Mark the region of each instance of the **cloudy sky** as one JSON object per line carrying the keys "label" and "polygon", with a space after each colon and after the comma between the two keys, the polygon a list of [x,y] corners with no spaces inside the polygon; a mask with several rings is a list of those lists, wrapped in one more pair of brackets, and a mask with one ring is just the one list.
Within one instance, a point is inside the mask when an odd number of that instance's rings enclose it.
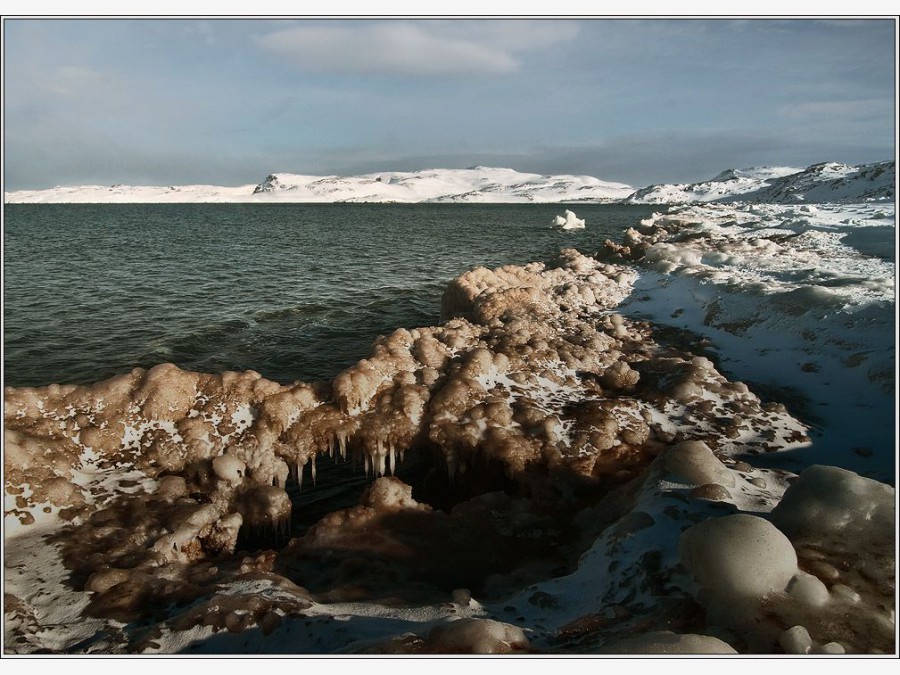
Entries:
{"label": "cloudy sky", "polygon": [[894,22],[890,20],[504,20],[244,21],[230,20],[13,20],[4,21],[5,186],[7,190],[93,183],[235,185],[260,182],[270,172],[322,174],[488,165],[539,173],[583,173],[637,185],[708,178],[727,168],[767,164],[801,166],[821,161],[870,162],[894,157]]}

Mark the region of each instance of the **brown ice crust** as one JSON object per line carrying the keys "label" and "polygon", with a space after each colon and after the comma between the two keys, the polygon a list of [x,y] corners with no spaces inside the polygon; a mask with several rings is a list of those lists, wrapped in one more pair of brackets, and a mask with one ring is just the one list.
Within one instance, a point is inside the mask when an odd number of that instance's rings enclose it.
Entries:
{"label": "brown ice crust", "polygon": [[[443,325],[399,331],[378,339],[368,357],[327,383],[278,385],[254,372],[211,374],[186,372],[168,363],[92,385],[5,389],[5,466],[8,516],[27,526],[37,508],[48,503],[80,533],[66,545],[94,599],[91,612],[124,620],[137,616],[148,602],[193,597],[220,572],[210,562],[236,551],[241,536],[281,546],[290,540],[291,501],[285,487],[292,480],[311,490],[318,458],[355,459],[373,479],[394,473],[409,452],[436,454],[450,482],[477,484],[476,476],[496,474],[515,484],[524,496],[561,500],[573,490],[607,489],[634,480],[691,495],[693,500],[734,501],[734,494],[770,494],[723,463],[729,456],[791,448],[805,443],[804,428],[779,405],[763,404],[743,383],[727,381],[708,359],[655,343],[650,325],[625,319],[612,311],[629,294],[636,273],[565,249],[555,263],[472,270],[452,282],[443,297]],[[729,598],[759,598],[779,592],[807,607],[824,604],[820,578],[841,578],[825,592],[851,603],[860,579],[833,572],[834,558],[823,554],[800,570],[792,542],[766,520],[732,515],[695,526],[715,531],[735,523],[778,545],[776,559],[765,563],[771,574],[750,579],[766,587],[742,588],[743,568],[733,568],[734,554],[689,529],[681,541],[685,567],[712,586],[698,595],[713,611]],[[370,534],[385,518],[449,520],[412,496],[412,488],[394,478],[379,478],[357,506],[328,514],[305,535],[301,548],[372,546]],[[310,606],[309,593],[272,572],[275,557],[247,558],[239,572],[279,586],[280,604],[265,603],[245,617],[236,601],[201,604],[178,626],[212,625],[234,632],[256,625],[273,632],[284,617]],[[495,622],[465,623],[457,620],[419,639],[427,650],[483,652],[525,649],[520,629]],[[664,521],[638,509],[620,521],[611,542],[644,536]],[[769,635],[742,642],[765,650],[778,641]],[[786,506],[782,520],[789,537],[794,526]],[[398,542],[383,537],[378,545],[397,551]],[[712,642],[677,639],[689,647]],[[795,645],[797,630],[784,643]]]}
{"label": "brown ice crust", "polygon": [[[240,513],[244,527],[276,531],[285,527],[291,508],[282,490],[290,477],[316,479],[316,457],[354,454],[375,477],[392,473],[410,447],[432,445],[443,455],[451,479],[476,462],[494,463],[516,480],[527,481],[526,470],[572,475],[595,481],[601,474],[632,471],[648,461],[669,437],[662,424],[652,424],[674,405],[683,417],[711,420],[712,407],[691,405],[709,388],[732,410],[750,407],[762,420],[768,416],[754,396],[724,381],[705,360],[663,351],[651,341],[649,328],[609,312],[629,293],[633,272],[566,250],[555,264],[470,270],[449,285],[444,300],[445,325],[412,330],[400,329],[377,342],[368,358],[338,375],[330,385],[279,385],[251,371],[216,375],[186,372],[169,363],[132,372],[95,385],[8,389],[6,393],[6,484],[31,486],[30,504],[50,500],[73,507],[79,494],[92,503],[91,487],[79,485],[79,474],[91,456],[101,471],[128,465],[152,479],[183,477],[188,493],[201,491],[218,510],[200,529],[229,514]],[[670,381],[668,401],[658,401],[660,392],[637,393],[641,366]],[[190,530],[185,526],[175,539],[180,543]],[[742,417],[749,430],[750,416]]]}

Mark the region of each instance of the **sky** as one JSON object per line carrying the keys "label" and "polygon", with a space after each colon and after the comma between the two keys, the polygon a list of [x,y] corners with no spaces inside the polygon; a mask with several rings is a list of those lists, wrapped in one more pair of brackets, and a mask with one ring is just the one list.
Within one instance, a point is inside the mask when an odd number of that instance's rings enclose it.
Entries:
{"label": "sky", "polygon": [[487,165],[543,174],[586,174],[635,186],[709,179],[724,169],[768,165],[804,167],[822,160],[861,164],[895,157],[895,24],[893,20],[696,20],[692,19],[588,20],[256,20],[192,19],[169,20],[5,19],[4,24],[4,189],[11,190],[86,184],[251,184],[274,172],[326,175]]}

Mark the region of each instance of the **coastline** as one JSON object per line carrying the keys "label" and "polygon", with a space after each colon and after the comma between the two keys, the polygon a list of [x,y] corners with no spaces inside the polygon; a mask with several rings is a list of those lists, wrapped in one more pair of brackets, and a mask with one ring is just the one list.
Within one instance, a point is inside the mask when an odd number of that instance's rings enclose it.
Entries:
{"label": "coastline", "polygon": [[[638,232],[603,252],[606,262],[565,249],[554,263],[472,269],[451,283],[444,295],[443,325],[397,332],[376,342],[370,355],[326,385],[278,385],[252,372],[203,375],[164,365],[91,385],[6,389],[7,544],[44,526],[76,579],[72,594],[116,637],[81,646],[87,625],[69,619],[48,644],[40,638],[61,595],[36,581],[37,570],[7,571],[7,588],[25,607],[5,644],[56,650],[170,652],[194,646],[197,651],[440,653],[457,649],[565,653],[664,649],[820,652],[889,652],[893,646],[893,592],[887,562],[893,560],[893,489],[841,469],[802,475],[789,501],[795,472],[769,458],[811,452],[883,477],[891,463],[873,439],[892,393],[877,394],[878,416],[861,419],[859,434],[871,455],[848,452],[844,438],[819,451],[839,425],[811,429],[776,401],[761,401],[751,386],[725,378],[711,360],[674,342],[691,342],[686,331],[676,340],[658,340],[644,316],[715,339],[723,366],[738,372],[753,370],[748,343],[780,354],[772,367],[795,385],[802,378],[785,366],[804,345],[777,343],[786,331],[777,314],[753,299],[710,315],[710,304],[722,294],[696,295],[735,278],[702,276],[714,267],[693,256],[694,222],[732,225],[734,207],[652,219]],[[292,539],[290,486],[315,491],[316,463],[346,457],[378,477],[356,506],[336,511]],[[833,308],[809,317],[829,349],[818,369],[850,377],[858,404],[872,373],[886,371],[874,347],[836,345],[821,320],[842,314]],[[487,523],[484,539],[524,554],[527,565],[465,553],[475,523]],[[136,632],[115,623],[143,616],[145,605],[163,614],[151,628]],[[826,403],[825,417],[835,419],[840,398],[809,386],[803,396]],[[799,529],[792,518],[825,507],[835,515]],[[789,327],[806,342],[798,318],[814,308],[808,300],[800,312],[785,304]],[[760,563],[767,573],[732,566],[735,537],[741,554]],[[751,532],[776,543],[777,560],[745,541]],[[447,564],[471,571],[477,589],[447,588],[466,576],[443,570]],[[323,580],[312,571],[328,559],[339,571]],[[735,533],[686,534],[727,522]],[[844,491],[857,497],[826,506],[820,503],[827,487],[829,501]],[[403,566],[413,547],[420,547],[425,558]],[[646,635],[637,647],[623,639],[635,631]],[[768,230],[755,237],[775,242],[783,233]],[[651,295],[662,284],[679,293]],[[852,324],[836,321],[835,335]],[[883,320],[871,334],[883,337]]]}

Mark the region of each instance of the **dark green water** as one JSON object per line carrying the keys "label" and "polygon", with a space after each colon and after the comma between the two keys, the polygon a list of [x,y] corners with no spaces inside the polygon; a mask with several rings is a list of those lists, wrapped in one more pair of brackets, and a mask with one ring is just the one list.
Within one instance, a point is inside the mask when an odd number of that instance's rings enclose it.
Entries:
{"label": "dark green water", "polygon": [[252,369],[279,382],[328,378],[365,356],[374,338],[400,327],[430,326],[439,320],[441,294],[448,281],[471,267],[549,260],[566,245],[590,254],[608,237],[619,240],[623,231],[660,207],[582,204],[571,208],[588,223],[586,230],[565,232],[549,226],[554,216],[564,211],[561,205],[178,205],[6,205],[4,228],[4,306],[5,384],[15,386],[94,382],[128,370],[168,362],[203,372]]}

